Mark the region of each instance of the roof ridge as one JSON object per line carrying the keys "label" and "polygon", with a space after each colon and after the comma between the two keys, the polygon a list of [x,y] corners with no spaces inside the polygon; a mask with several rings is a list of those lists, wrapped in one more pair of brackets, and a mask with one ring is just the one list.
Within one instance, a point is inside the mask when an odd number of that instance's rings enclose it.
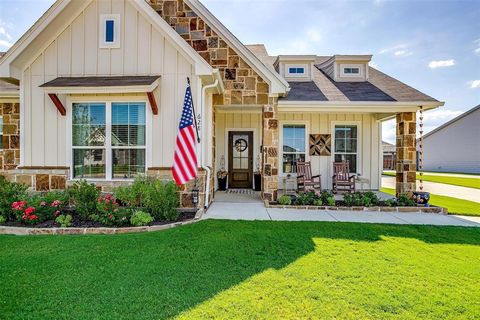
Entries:
{"label": "roof ridge", "polygon": [[424,135],[423,136],[422,138],[424,139],[431,135],[456,122],[460,120],[479,109],[480,109],[480,104],[464,112],[452,119],[448,121],[429,132]]}

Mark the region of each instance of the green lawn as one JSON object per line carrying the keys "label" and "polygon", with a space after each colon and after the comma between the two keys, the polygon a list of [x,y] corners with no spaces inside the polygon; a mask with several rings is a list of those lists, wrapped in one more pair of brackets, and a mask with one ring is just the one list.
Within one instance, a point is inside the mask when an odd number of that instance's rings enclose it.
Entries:
{"label": "green lawn", "polygon": [[[480,216],[480,203],[475,202],[467,200],[451,197],[439,195],[431,194],[430,204],[437,206],[443,207],[448,209],[448,214],[458,214],[474,216]],[[395,196],[395,190],[390,188],[381,188],[381,191]]]}
{"label": "green lawn", "polygon": [[311,222],[274,222],[216,221],[210,220],[165,231],[139,234],[75,236],[0,236],[0,318],[9,319],[159,319],[176,317],[184,319],[305,319],[309,318],[340,319],[475,319],[480,313],[480,285],[480,229],[474,228]]}
{"label": "green lawn", "polygon": [[[478,178],[457,177],[453,176],[448,176],[438,175],[426,173],[427,174],[423,174],[423,181],[435,182],[460,186],[473,188],[480,189],[480,179]],[[395,172],[388,171],[381,174],[391,176],[395,176]],[[417,173],[416,177],[418,180],[421,176]]]}

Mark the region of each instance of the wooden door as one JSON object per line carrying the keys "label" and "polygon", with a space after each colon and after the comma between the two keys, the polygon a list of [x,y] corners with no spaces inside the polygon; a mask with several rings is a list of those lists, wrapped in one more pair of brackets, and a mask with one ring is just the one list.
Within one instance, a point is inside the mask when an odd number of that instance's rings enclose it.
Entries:
{"label": "wooden door", "polygon": [[237,131],[233,132],[229,132],[228,139],[228,143],[229,147],[228,152],[228,162],[229,170],[228,182],[229,188],[252,188],[253,172],[253,132],[249,131]]}

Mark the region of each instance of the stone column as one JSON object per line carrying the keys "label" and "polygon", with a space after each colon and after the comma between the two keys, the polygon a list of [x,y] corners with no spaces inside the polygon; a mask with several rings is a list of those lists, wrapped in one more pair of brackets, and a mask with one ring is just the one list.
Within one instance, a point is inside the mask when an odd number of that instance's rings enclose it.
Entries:
{"label": "stone column", "polygon": [[263,125],[262,129],[263,133],[262,168],[262,198],[269,201],[275,201],[277,197],[278,183],[278,158],[279,138],[279,134],[277,114],[277,106],[274,100],[271,105],[264,106],[263,113]]}
{"label": "stone column", "polygon": [[396,192],[397,196],[400,194],[405,193],[412,197],[414,191],[416,191],[416,112],[404,112],[396,115]]}

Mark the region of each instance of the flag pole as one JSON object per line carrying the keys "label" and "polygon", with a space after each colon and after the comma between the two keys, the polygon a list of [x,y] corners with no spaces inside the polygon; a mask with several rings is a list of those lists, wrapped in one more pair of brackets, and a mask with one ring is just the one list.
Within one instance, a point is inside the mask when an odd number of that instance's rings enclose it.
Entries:
{"label": "flag pole", "polygon": [[[197,142],[200,143],[200,138],[198,130],[196,115],[196,113],[193,101],[193,96],[192,98],[192,106],[194,119],[195,123],[195,127],[197,136]],[[190,87],[190,80],[188,76],[187,78],[187,82]]]}

